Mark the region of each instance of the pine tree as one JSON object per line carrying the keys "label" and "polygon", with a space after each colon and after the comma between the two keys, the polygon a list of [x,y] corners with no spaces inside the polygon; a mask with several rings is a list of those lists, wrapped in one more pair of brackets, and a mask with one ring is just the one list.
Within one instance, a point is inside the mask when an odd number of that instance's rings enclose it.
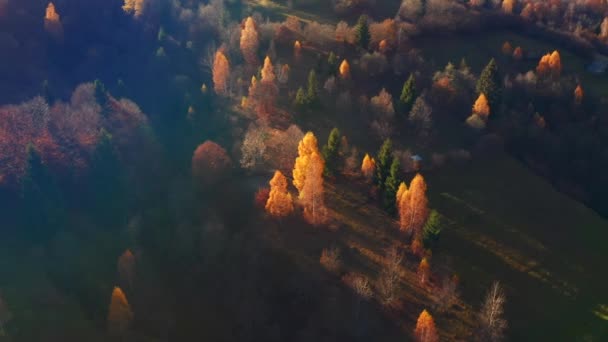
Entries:
{"label": "pine tree", "polygon": [[400,176],[401,170],[400,163],[398,158],[393,158],[390,168],[389,175],[385,181],[384,190],[384,204],[385,208],[389,213],[394,214],[396,207],[396,195],[398,191],[399,185],[401,181]]}
{"label": "pine tree", "polygon": [[495,108],[500,102],[502,90],[501,85],[502,81],[499,74],[498,67],[495,60],[492,58],[485,68],[483,70],[477,82],[476,89],[477,94],[485,94],[488,99],[490,103],[490,107]]}
{"label": "pine tree", "polygon": [[431,247],[434,242],[438,240],[442,229],[441,224],[441,217],[436,210],[431,210],[427,220],[423,226],[422,235],[423,244],[427,248]]}
{"label": "pine tree", "polygon": [[277,217],[285,217],[292,213],[294,209],[293,202],[291,195],[287,189],[288,185],[286,177],[281,172],[277,170],[269,183],[270,185],[270,191],[268,199],[265,206],[266,211],[271,215]]}
{"label": "pine tree", "polygon": [[297,92],[296,95],[294,103],[296,107],[302,108],[302,107],[306,106],[308,102],[307,99],[306,92],[303,87],[300,87]]}
{"label": "pine tree", "polygon": [[318,96],[319,90],[319,85],[317,80],[317,76],[315,71],[314,69],[310,71],[308,78],[308,83],[306,97],[307,103],[310,105],[317,105],[319,100]]}
{"label": "pine tree", "polygon": [[324,147],[323,145],[322,154],[325,161],[325,176],[335,175],[338,170],[338,154],[340,146],[341,137],[340,132],[337,128],[333,128],[329,135],[327,144]]}
{"label": "pine tree", "polygon": [[371,36],[370,34],[368,22],[368,17],[365,15],[360,16],[356,25],[354,29],[355,31],[355,41],[357,45],[364,49],[367,49],[370,41]]}
{"label": "pine tree", "polygon": [[412,73],[404,84],[399,100],[401,111],[406,114],[410,112],[413,106],[414,102],[417,97],[417,93],[415,85],[415,78]]}
{"label": "pine tree", "polygon": [[329,74],[334,76],[337,75],[338,71],[338,62],[337,57],[333,51],[329,54],[327,62],[329,69]]}
{"label": "pine tree", "polygon": [[392,165],[392,143],[390,139],[386,139],[380,149],[377,156],[376,161],[377,159],[376,168],[375,181],[378,187],[382,188],[389,174],[391,163]]}

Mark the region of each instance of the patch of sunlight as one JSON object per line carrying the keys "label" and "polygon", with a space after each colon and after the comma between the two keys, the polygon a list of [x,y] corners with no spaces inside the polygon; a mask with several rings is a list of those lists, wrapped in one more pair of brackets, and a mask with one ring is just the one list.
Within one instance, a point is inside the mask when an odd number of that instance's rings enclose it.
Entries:
{"label": "patch of sunlight", "polygon": [[595,315],[601,319],[608,321],[608,305],[600,304],[599,304],[596,309],[592,310]]}

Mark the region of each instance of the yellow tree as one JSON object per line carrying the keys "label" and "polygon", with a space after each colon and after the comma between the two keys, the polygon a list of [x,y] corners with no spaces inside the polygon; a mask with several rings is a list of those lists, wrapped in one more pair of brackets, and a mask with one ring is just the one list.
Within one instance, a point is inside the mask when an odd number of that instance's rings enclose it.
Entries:
{"label": "yellow tree", "polygon": [[217,94],[225,95],[227,91],[227,84],[230,73],[230,68],[229,61],[221,50],[217,50],[214,61],[212,73],[214,85],[214,89]]}
{"label": "yellow tree", "polygon": [[559,77],[561,74],[562,68],[561,59],[560,55],[558,51],[553,51],[555,52],[552,52],[549,58],[549,65],[552,73],[555,77]]}
{"label": "yellow tree", "polygon": [[428,200],[426,196],[427,187],[423,177],[419,174],[417,174],[412,181],[409,188],[401,198],[399,204],[400,228],[405,231],[415,235],[419,235],[429,215]]}
{"label": "yellow tree", "polygon": [[287,189],[288,185],[286,177],[281,172],[277,170],[269,183],[270,185],[270,191],[268,199],[265,206],[266,211],[271,215],[277,217],[285,217],[292,213],[294,209],[293,202],[291,195]]}
{"label": "yellow tree", "polygon": [[124,11],[129,14],[134,14],[135,17],[140,17],[143,13],[144,8],[145,0],[124,0],[124,4],[122,7],[123,11]]}
{"label": "yellow tree", "polygon": [[431,315],[425,310],[423,310],[418,319],[416,325],[414,332],[415,342],[438,342],[439,339],[434,321]]}
{"label": "yellow tree", "polygon": [[322,223],[326,216],[326,209],[324,204],[323,185],[323,173],[325,164],[323,159],[318,151],[314,151],[310,156],[305,175],[304,184],[299,194],[299,199],[304,208],[304,218],[309,222],[316,225]]}
{"label": "yellow tree", "polygon": [[508,14],[512,14],[513,12],[513,10],[516,4],[516,0],[503,0],[502,5],[502,11]]}
{"label": "yellow tree", "polygon": [[301,55],[302,46],[300,42],[301,41],[296,40],[294,44],[294,56],[297,60]]}
{"label": "yellow tree", "polygon": [[430,265],[427,259],[428,258],[423,258],[420,263],[418,268],[417,273],[419,277],[420,283],[424,285],[428,282],[430,275]]}
{"label": "yellow tree", "polygon": [[251,66],[255,65],[258,61],[257,56],[257,52],[259,45],[259,35],[256,28],[256,23],[252,17],[248,17],[245,21],[243,28],[241,31],[240,44],[240,48],[246,62]]}
{"label": "yellow tree", "polygon": [[340,76],[342,79],[346,79],[350,78],[350,66],[346,59],[341,63],[339,70],[340,74]]}
{"label": "yellow tree", "polygon": [[574,97],[576,105],[577,104],[581,104],[584,98],[584,91],[580,84],[578,84],[574,92]]}
{"label": "yellow tree", "polygon": [[310,157],[314,152],[319,153],[318,148],[318,143],[317,139],[312,132],[307,132],[299,143],[298,148],[298,156],[295,161],[293,172],[293,183],[300,193],[304,186]]}
{"label": "yellow tree", "polygon": [[488,101],[488,100],[485,94],[481,93],[475,103],[473,107],[473,114],[479,115],[481,117],[485,120],[486,119],[487,119],[490,113],[490,107]]}
{"label": "yellow tree", "polygon": [[63,29],[59,14],[57,12],[55,6],[52,2],[49,2],[47,6],[44,20],[44,24],[45,30],[51,34],[54,38],[58,40],[62,40],[63,36]]}
{"label": "yellow tree", "polygon": [[361,167],[361,171],[363,175],[367,180],[371,180],[373,178],[376,167],[376,164],[374,158],[370,157],[369,154],[366,154],[363,159]]}
{"label": "yellow tree", "polygon": [[401,202],[405,196],[408,190],[405,182],[401,182],[399,186],[398,190],[396,194],[396,200],[397,208],[400,208],[401,204]]}
{"label": "yellow tree", "polygon": [[108,314],[108,332],[113,336],[120,336],[127,331],[133,318],[133,313],[124,293],[120,287],[114,287],[111,298]]}

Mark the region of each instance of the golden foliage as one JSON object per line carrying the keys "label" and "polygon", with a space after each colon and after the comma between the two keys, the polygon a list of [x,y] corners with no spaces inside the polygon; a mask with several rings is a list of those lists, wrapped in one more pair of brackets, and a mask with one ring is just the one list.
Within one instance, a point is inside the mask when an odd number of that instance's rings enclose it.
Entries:
{"label": "golden foliage", "polygon": [[58,13],[56,11],[55,5],[51,2],[49,2],[46,9],[45,20],[52,22],[58,22],[60,21],[60,17]]}
{"label": "golden foliage", "polygon": [[544,55],[540,60],[536,69],[538,75],[541,76],[551,75],[555,77],[559,77],[561,75],[562,67],[560,53],[557,51],[552,52],[552,53]]}
{"label": "golden foliage", "polygon": [[44,24],[45,30],[51,34],[55,39],[60,40],[63,38],[63,29],[59,14],[57,12],[55,6],[51,1],[47,6],[44,20]]}
{"label": "golden foliage", "polygon": [[439,339],[434,321],[431,315],[424,309],[418,318],[414,332],[414,337],[417,342],[438,342]]}
{"label": "golden foliage", "polygon": [[255,65],[257,62],[257,52],[259,45],[259,35],[257,31],[256,24],[252,17],[248,17],[245,21],[243,29],[241,31],[240,44],[240,48],[246,62],[250,65]]}
{"label": "golden foliage", "polygon": [[490,106],[489,106],[487,98],[485,94],[481,93],[475,103],[473,107],[473,113],[479,115],[482,119],[487,119],[490,113]]}
{"label": "golden foliage", "polygon": [[577,104],[581,104],[584,98],[584,91],[580,84],[578,84],[574,92],[574,97],[576,105]]}
{"label": "golden foliage", "polygon": [[300,193],[304,186],[306,176],[306,172],[309,163],[310,157],[314,152],[319,153],[318,148],[318,142],[316,138],[312,132],[307,132],[300,142],[298,146],[298,156],[295,161],[295,165],[293,171],[293,183]]}
{"label": "golden foliage", "polygon": [[350,66],[347,60],[345,59],[344,59],[341,64],[339,68],[340,76],[342,79],[346,79],[350,78]]}
{"label": "golden foliage", "polygon": [[227,90],[227,83],[230,73],[230,66],[228,60],[222,51],[218,50],[215,55],[212,73],[214,85],[214,89],[217,94],[226,94]]}
{"label": "golden foliage", "polygon": [[261,71],[261,81],[264,82],[274,82],[276,78],[273,66],[269,57],[267,56],[264,61],[264,63],[263,67]]}
{"label": "golden foliage", "polygon": [[401,202],[405,196],[408,190],[405,182],[401,182],[399,186],[398,190],[396,194],[396,199],[397,207],[399,208]]}
{"label": "golden foliage", "polygon": [[369,180],[371,180],[374,174],[376,168],[376,164],[374,158],[370,157],[369,154],[366,154],[363,159],[361,167],[361,171],[364,177],[368,179]]}
{"label": "golden foliage", "polygon": [[271,215],[277,217],[285,217],[292,213],[294,209],[293,202],[291,195],[287,189],[288,185],[286,177],[281,172],[277,170],[269,183],[270,185],[270,191],[268,199],[265,206],[266,211]]}
{"label": "golden foliage", "polygon": [[513,12],[513,10],[516,4],[516,0],[503,0],[502,5],[502,11],[508,14],[512,14]]}
{"label": "golden foliage", "polygon": [[297,58],[301,56],[302,45],[301,45],[300,41],[296,40],[294,44],[294,56]]}
{"label": "golden foliage", "polygon": [[108,332],[114,336],[119,336],[128,330],[130,324],[133,318],[133,313],[124,293],[120,287],[114,287],[109,308],[107,321],[108,325]]}
{"label": "golden foliage", "polygon": [[122,7],[123,11],[129,14],[134,14],[135,17],[139,17],[143,14],[145,2],[145,0],[124,0],[124,4]]}
{"label": "golden foliage", "polygon": [[426,196],[427,187],[424,178],[418,173],[411,182],[409,189],[402,197],[399,204],[400,228],[405,231],[418,235],[421,231],[428,217],[429,213],[428,200]]}
{"label": "golden foliage", "polygon": [[315,150],[310,156],[305,176],[304,185],[299,195],[300,202],[304,208],[304,218],[310,223],[315,225],[323,223],[326,217],[326,209],[324,204],[323,185],[323,173],[325,165],[324,161],[320,154]]}
{"label": "golden foliage", "polygon": [[420,283],[424,285],[428,282],[430,275],[430,265],[427,259],[428,258],[423,258],[420,263],[418,268],[417,273],[419,277]]}

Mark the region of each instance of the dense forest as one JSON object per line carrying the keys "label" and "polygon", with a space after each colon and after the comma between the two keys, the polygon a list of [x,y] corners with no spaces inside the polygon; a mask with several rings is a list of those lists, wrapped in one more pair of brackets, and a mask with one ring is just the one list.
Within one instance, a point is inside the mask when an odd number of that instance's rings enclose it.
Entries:
{"label": "dense forest", "polygon": [[608,339],[607,252],[603,243],[608,240],[608,120],[604,111],[608,98],[608,1],[600,0],[75,0],[0,0],[0,261],[0,341],[368,341],[602,341]]}

